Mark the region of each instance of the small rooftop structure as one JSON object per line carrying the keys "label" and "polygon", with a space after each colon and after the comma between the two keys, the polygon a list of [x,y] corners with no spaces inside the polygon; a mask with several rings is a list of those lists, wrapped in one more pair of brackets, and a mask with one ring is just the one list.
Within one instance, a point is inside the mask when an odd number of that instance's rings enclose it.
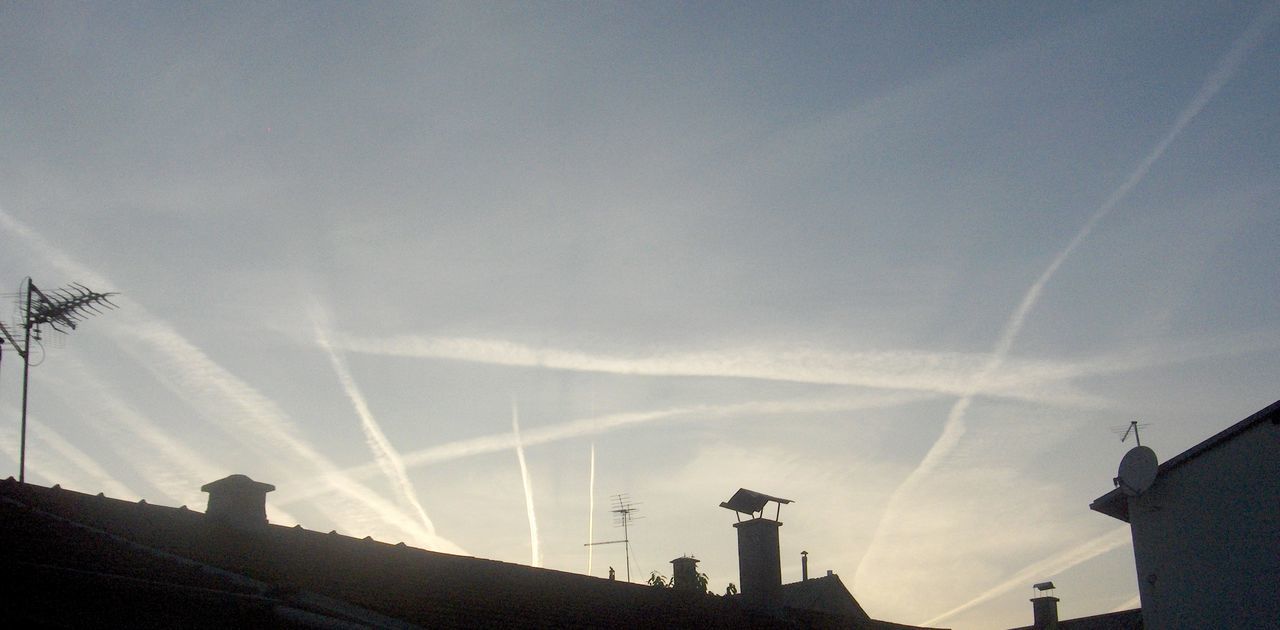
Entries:
{"label": "small rooftop structure", "polygon": [[209,493],[209,501],[206,514],[208,518],[236,529],[255,529],[267,525],[265,498],[267,493],[276,490],[274,485],[255,481],[243,474],[233,474],[226,477],[206,484],[201,487],[202,491]]}

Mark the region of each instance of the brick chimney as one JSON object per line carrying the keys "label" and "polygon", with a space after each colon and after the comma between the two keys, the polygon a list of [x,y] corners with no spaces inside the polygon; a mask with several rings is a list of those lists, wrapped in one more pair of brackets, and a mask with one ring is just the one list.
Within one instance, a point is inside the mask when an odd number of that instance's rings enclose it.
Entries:
{"label": "brick chimney", "polygon": [[265,493],[276,490],[273,485],[254,481],[243,474],[233,474],[222,479],[205,484],[200,490],[209,493],[209,500],[205,518],[236,529],[253,529],[265,527],[267,523],[265,504]]}
{"label": "brick chimney", "polygon": [[696,594],[702,594],[704,590],[698,579],[697,564],[698,560],[691,557],[681,557],[671,561],[673,568],[672,580],[674,591]]}
{"label": "brick chimney", "polygon": [[1057,605],[1060,600],[1051,593],[1056,588],[1051,581],[1039,583],[1032,586],[1039,595],[1030,600],[1033,605],[1033,627],[1037,630],[1059,630]]}
{"label": "brick chimney", "polygon": [[1052,596],[1042,596],[1040,597],[1032,598],[1034,626],[1035,630],[1058,630],[1058,613],[1057,604],[1060,600],[1056,597]]}

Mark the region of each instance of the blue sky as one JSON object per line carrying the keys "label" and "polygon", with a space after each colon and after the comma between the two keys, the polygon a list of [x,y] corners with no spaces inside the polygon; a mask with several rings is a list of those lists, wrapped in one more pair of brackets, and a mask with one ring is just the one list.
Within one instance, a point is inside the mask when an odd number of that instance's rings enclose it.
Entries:
{"label": "blue sky", "polygon": [[[1086,505],[1105,491],[1126,448],[1110,430],[1141,419],[1144,442],[1166,459],[1277,398],[1280,280],[1280,24],[1275,3],[1020,3],[662,4],[9,4],[0,9],[0,286],[84,284],[121,293],[121,308],[47,343],[47,361],[32,370],[30,480],[158,503],[204,505],[199,485],[235,471],[278,486],[270,498],[273,521],[585,573],[587,537],[611,538],[608,495],[629,492],[647,515],[634,529],[636,577],[691,552],[718,590],[737,577],[731,514],[716,506],[741,486],[797,500],[783,512],[784,580],[797,580],[802,548],[817,571],[835,570],[874,617],[964,628],[1028,624],[1030,583],[1054,579],[1066,618],[1129,606],[1136,594],[1128,534]],[[0,436],[0,457],[15,473],[20,364],[9,351],[0,370],[0,414],[14,421]],[[598,547],[590,563],[593,575],[624,564],[617,549]]]}

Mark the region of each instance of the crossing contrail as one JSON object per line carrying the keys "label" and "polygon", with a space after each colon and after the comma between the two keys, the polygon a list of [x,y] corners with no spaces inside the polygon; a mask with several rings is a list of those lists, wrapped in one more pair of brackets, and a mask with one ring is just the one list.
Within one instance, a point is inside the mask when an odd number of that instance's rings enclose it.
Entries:
{"label": "crossing contrail", "polygon": [[1171,127],[1130,173],[1119,187],[1109,195],[1062,250],[1057,254],[1026,292],[1007,322],[986,364],[975,374],[949,412],[941,434],[918,465],[892,493],[871,542],[855,575],[855,586],[863,576],[867,558],[876,550],[888,524],[896,515],[903,496],[924,477],[931,473],[959,442],[966,430],[964,419],[974,397],[985,390],[988,379],[1001,368],[1012,346],[1045,287],[1065,261],[1090,234],[1101,220],[1111,213],[1148,173],[1153,164],[1162,157],[1166,150],[1231,78],[1247,55],[1259,42],[1280,13],[1280,5],[1274,5],[1266,10],[1251,23],[1209,74],[1189,104],[1181,110]]}
{"label": "crossing contrail", "polygon": [[535,567],[540,567],[542,562],[541,550],[530,475],[527,466],[524,449],[520,434],[517,403],[513,400],[512,405],[512,432],[515,443],[515,448],[522,478],[531,542],[531,564]]}
{"label": "crossing contrail", "polygon": [[[891,407],[932,398],[926,394],[918,392],[887,392],[883,391],[836,399],[810,399],[771,401],[757,401],[724,405],[699,405],[647,411],[624,412],[568,421],[521,432],[520,443],[526,447],[603,434],[613,431],[660,421],[714,421],[751,416],[843,412],[854,410]],[[432,446],[403,454],[405,466],[413,467],[435,464],[512,449],[516,444],[515,436],[509,431]],[[323,487],[300,487],[279,491],[278,504],[289,504],[332,491]],[[377,476],[379,469],[376,463],[367,463],[342,470],[342,474],[354,479],[362,479]]]}
{"label": "crossing contrail", "polygon": [[363,433],[376,461],[403,501],[413,509],[427,531],[434,535],[435,527],[417,497],[416,491],[408,476],[406,467],[398,452],[390,442],[369,407],[350,370],[345,358],[333,348],[326,325],[327,315],[317,303],[312,309],[312,316],[316,341],[326,353],[344,390],[360,420]]}

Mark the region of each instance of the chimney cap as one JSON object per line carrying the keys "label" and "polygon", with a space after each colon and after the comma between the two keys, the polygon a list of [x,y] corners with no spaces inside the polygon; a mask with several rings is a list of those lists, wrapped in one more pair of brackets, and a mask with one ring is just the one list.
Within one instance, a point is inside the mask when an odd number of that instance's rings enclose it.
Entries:
{"label": "chimney cap", "polygon": [[201,491],[206,492],[255,490],[264,493],[276,490],[275,485],[255,481],[243,474],[233,474],[224,478],[205,484],[201,487]]}
{"label": "chimney cap", "polygon": [[1042,591],[1052,590],[1056,588],[1052,581],[1043,582],[1032,585],[1038,591],[1044,592]]}
{"label": "chimney cap", "polygon": [[728,501],[720,503],[720,507],[732,510],[739,513],[753,516],[758,512],[762,512],[766,504],[771,501],[781,504],[790,504],[792,500],[772,496],[743,488],[740,488]]}

